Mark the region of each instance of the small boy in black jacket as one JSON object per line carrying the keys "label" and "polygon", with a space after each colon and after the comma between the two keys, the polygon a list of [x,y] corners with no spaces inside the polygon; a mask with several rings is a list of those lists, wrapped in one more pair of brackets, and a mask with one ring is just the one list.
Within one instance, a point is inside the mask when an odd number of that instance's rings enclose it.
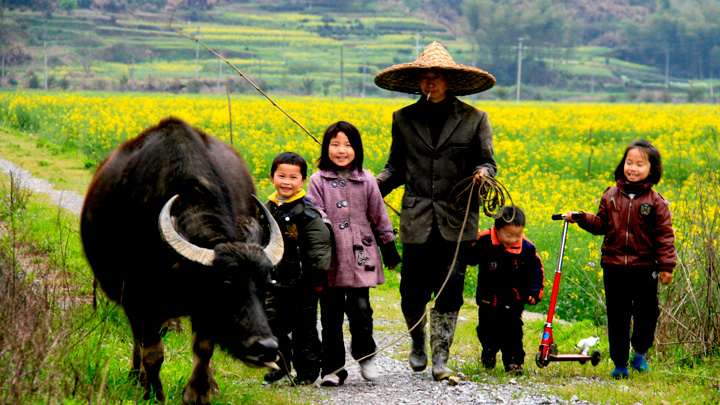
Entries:
{"label": "small boy in black jacket", "polygon": [[536,251],[535,245],[523,235],[525,216],[519,207],[504,207],[501,217],[495,219],[495,225],[490,229],[479,232],[478,241],[473,243],[468,264],[479,264],[476,301],[479,307],[477,333],[483,348],[481,359],[485,368],[490,369],[495,368],[497,352],[501,350],[505,371],[522,375],[525,354],[522,341],[523,333],[522,313],[526,302],[535,306],[542,298],[544,283],[544,271],[542,262]]}
{"label": "small boy in black jacket", "polygon": [[288,375],[293,364],[297,374],[295,381],[301,385],[312,384],[320,374],[322,345],[317,332],[317,312],[319,293],[327,282],[327,273],[330,263],[332,251],[331,235],[319,212],[305,196],[305,192],[301,187],[305,184],[307,176],[307,163],[299,154],[284,151],[275,158],[271,167],[271,178],[276,190],[268,199],[266,205],[278,224],[283,235],[284,247],[284,256],[272,272],[273,284],[269,290],[266,302],[266,311],[272,331],[279,341],[280,369],[267,372],[263,378],[270,382],[277,381]]}

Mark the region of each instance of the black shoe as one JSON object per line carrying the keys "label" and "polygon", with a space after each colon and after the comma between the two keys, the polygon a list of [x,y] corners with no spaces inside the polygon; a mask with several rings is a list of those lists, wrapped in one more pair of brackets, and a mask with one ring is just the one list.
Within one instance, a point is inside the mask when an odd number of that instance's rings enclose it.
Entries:
{"label": "black shoe", "polygon": [[522,376],[524,372],[522,365],[512,364],[505,366],[505,371],[511,374],[513,374],[517,376]]}
{"label": "black shoe", "polygon": [[491,352],[487,350],[483,350],[481,356],[481,361],[484,367],[489,370],[494,369],[496,365],[496,353],[491,353]]}
{"label": "black shoe", "polygon": [[271,370],[267,372],[264,376],[264,380],[268,382],[274,382],[279,380],[288,375],[288,371],[282,368],[278,370]]}

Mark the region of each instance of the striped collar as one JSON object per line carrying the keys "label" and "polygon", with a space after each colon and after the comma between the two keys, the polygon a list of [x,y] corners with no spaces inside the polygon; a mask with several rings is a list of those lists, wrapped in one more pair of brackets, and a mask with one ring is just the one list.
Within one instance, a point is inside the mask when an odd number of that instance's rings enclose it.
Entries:
{"label": "striped collar", "polygon": [[304,189],[300,189],[296,194],[289,198],[289,199],[278,202],[277,196],[278,196],[277,190],[268,197],[268,200],[273,202],[274,203],[279,206],[280,205],[292,202],[298,200],[302,198],[306,195],[306,191]]}

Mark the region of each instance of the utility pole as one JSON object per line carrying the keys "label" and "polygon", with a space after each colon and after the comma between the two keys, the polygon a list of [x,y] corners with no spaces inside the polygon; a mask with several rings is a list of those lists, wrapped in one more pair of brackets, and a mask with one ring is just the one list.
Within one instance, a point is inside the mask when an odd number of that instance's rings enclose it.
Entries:
{"label": "utility pole", "polygon": [[366,74],[367,54],[367,45],[365,45],[364,48],[363,70],[362,79],[362,86],[361,97],[365,99],[365,78]]}
{"label": "utility pole", "polygon": [[519,36],[518,41],[519,41],[518,46],[518,65],[517,72],[516,93],[516,103],[520,103],[521,87],[522,62],[522,44],[523,38]]}
{"label": "utility pole", "polygon": [[669,90],[669,47],[670,46],[666,47],[665,70],[665,88]]}
{"label": "utility pole", "polygon": [[710,87],[709,85],[710,93],[710,98],[711,104],[714,104],[713,86],[713,78],[714,77],[710,76]]}
{"label": "utility pole", "polygon": [[44,60],[44,75],[45,73],[44,80],[44,89],[48,91],[48,77],[47,60],[47,56],[46,41],[43,42]]}
{"label": "utility pole", "polygon": [[286,58],[286,46],[285,42],[286,42],[285,38],[283,35],[282,44],[282,50],[283,64],[281,82],[284,87],[286,80],[287,65]]}
{"label": "utility pole", "polygon": [[416,30],[416,36],[415,55],[416,60],[419,56],[419,49],[420,45],[419,44],[419,30]]}
{"label": "utility pole", "polygon": [[195,79],[198,80],[199,76],[198,70],[199,58],[199,43],[198,39],[200,38],[200,28],[201,27],[197,26],[196,31],[196,58],[195,75]]}
{"label": "utility pole", "polygon": [[43,42],[44,64],[44,88],[47,92],[48,88],[48,81],[47,60],[47,51],[46,42],[47,34],[46,32],[47,28],[47,24],[44,25],[43,34]]}
{"label": "utility pole", "polygon": [[221,90],[220,88],[220,84],[222,76],[222,60],[220,59],[218,59],[218,69],[217,88],[217,92],[219,95]]}
{"label": "utility pole", "polygon": [[[476,60],[475,43],[473,40],[472,47],[472,65],[473,67],[477,67]],[[473,102],[476,102],[477,100],[477,94],[479,93],[474,93],[472,96]]]}

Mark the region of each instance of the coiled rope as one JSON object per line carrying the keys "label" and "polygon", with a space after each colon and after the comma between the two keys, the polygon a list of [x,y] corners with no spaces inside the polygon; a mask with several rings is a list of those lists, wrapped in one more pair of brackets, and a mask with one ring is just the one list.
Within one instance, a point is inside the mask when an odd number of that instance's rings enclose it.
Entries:
{"label": "coiled rope", "polygon": [[[503,207],[506,206],[506,200],[509,200],[511,206],[514,205],[510,194],[505,186],[498,180],[493,177],[487,175],[480,178],[477,189],[479,204],[482,208],[485,215],[495,219],[503,216]],[[470,206],[469,201],[466,208],[459,204],[466,198],[472,197],[472,191],[476,183],[474,176],[462,180],[451,190],[446,209],[446,219],[450,227],[457,228],[451,222],[449,213],[451,210],[465,216]],[[514,209],[510,218],[502,218],[507,222],[511,222],[514,218]]]}

